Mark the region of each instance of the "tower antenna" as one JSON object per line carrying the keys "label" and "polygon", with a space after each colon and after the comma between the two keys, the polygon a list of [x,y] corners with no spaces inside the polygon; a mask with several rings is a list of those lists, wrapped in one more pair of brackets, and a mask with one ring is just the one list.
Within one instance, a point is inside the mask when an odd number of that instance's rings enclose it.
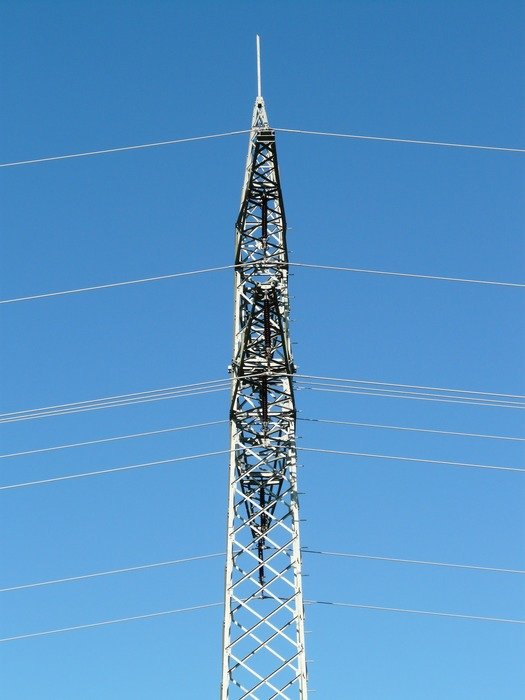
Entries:
{"label": "tower antenna", "polygon": [[256,41],[257,63],[257,80],[258,90],[257,95],[262,97],[261,76],[261,67],[260,44],[260,36],[256,34]]}

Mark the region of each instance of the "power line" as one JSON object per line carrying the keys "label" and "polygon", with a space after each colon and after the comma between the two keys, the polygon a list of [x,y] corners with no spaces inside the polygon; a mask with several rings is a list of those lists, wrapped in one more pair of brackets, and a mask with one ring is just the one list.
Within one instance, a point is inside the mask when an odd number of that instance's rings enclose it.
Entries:
{"label": "power line", "polygon": [[[131,405],[179,397],[193,396],[221,391],[229,390],[232,379],[227,378],[171,387],[119,395],[71,403],[24,410],[0,414],[0,423],[6,423],[58,415],[62,415],[106,408]],[[266,377],[279,375],[264,372]],[[260,375],[251,375],[252,380]]]}
{"label": "power line", "polygon": [[[0,454],[0,459],[11,458],[92,445],[143,437],[211,426],[228,423],[226,419],[207,422],[131,434],[67,444],[12,453]],[[525,441],[525,438],[519,437],[449,431],[413,427],[388,425],[315,418],[298,417],[298,421],[372,428],[429,433],[456,436],[512,441]]]}
{"label": "power line", "polygon": [[205,427],[228,423],[229,421],[224,419],[189,425],[175,427],[113,437],[60,445],[56,446],[6,454],[0,454],[0,459],[16,457],[48,452],[79,447],[105,443],[149,436]]}
{"label": "power line", "polygon": [[373,380],[362,380],[351,378],[345,378],[300,374],[295,374],[296,377],[311,379],[331,381],[342,382],[352,382],[358,384],[367,384],[394,387],[401,387],[407,389],[418,389],[423,390],[460,393],[511,398],[518,398],[525,399],[525,395],[520,395],[501,393],[482,391],[454,388],[449,388],[419,385],[414,385]]}
{"label": "power line", "polygon": [[[96,398],[92,399],[9,412],[0,414],[0,421],[21,416],[28,416],[46,411],[75,410],[84,406],[98,405],[106,402],[113,403],[128,399],[132,400],[159,396],[169,392],[206,389],[215,386],[229,385],[232,378],[223,378],[161,388]],[[338,382],[335,386],[339,386],[343,389],[354,387],[344,385],[344,383],[364,384],[373,384],[382,388],[377,389],[370,387],[355,387],[369,391],[398,391],[393,389],[386,389],[382,387],[398,387],[445,392],[454,392],[458,394],[479,394],[487,396],[496,396],[514,398],[525,398],[525,395],[506,394],[455,388],[433,387],[418,385],[399,384],[374,380],[364,380],[301,374],[295,374],[296,382],[310,386],[333,386],[327,382]],[[315,379],[322,380],[322,383],[314,382],[305,382],[304,379]],[[500,399],[480,399],[484,401],[494,402]],[[470,401],[470,397],[453,396],[449,398],[465,398]],[[417,392],[405,392],[412,395]],[[262,373],[266,376],[271,376],[267,373]],[[403,389],[398,393],[405,393]],[[429,396],[442,396],[432,394]],[[514,404],[517,402],[504,402]],[[473,400],[478,400],[475,396]],[[278,376],[271,373],[272,376]],[[260,375],[251,375],[255,377]]]}
{"label": "power line", "polygon": [[298,378],[297,383],[313,388],[316,387],[324,387],[342,389],[359,390],[363,390],[372,395],[377,393],[381,395],[389,395],[395,398],[399,395],[402,397],[434,397],[453,401],[458,400],[464,403],[473,403],[483,405],[511,407],[516,406],[525,408],[525,403],[520,401],[512,401],[507,399],[487,398],[475,396],[474,397],[457,394],[439,394],[430,392],[401,389],[393,389],[386,387],[379,388],[367,386],[357,386],[353,384],[344,384],[341,380],[337,383],[332,383],[325,381],[306,381]]}
{"label": "power line", "polygon": [[275,131],[286,133],[292,133],[309,135],[326,136],[362,140],[366,140],[424,145],[470,149],[525,153],[525,149],[521,148],[504,147],[489,145],[461,144],[463,143],[408,139],[393,137],[371,136],[363,135],[316,131],[295,129],[279,128],[274,128]]}
{"label": "power line", "polygon": [[161,393],[148,397],[114,401],[104,401],[100,403],[96,403],[68,409],[44,411],[39,413],[34,413],[27,415],[21,415],[10,418],[0,419],[0,423],[9,423],[55,416],[67,415],[96,410],[134,405],[175,398],[182,398],[196,396],[228,390],[230,386],[226,383],[220,386],[214,385],[208,388],[204,387],[197,388],[193,390],[186,390],[172,391],[168,393]]}
{"label": "power line", "polygon": [[84,580],[112,575],[139,571],[175,565],[224,556],[223,552],[196,556],[141,565],[86,574],[50,580],[27,584],[18,585],[4,588],[0,588],[0,593],[22,590]]}
{"label": "power line", "polygon": [[[0,423],[6,423],[58,415],[63,415],[100,409],[131,405],[173,398],[192,396],[229,390],[232,379],[227,378],[171,387],[119,395],[71,403],[24,410],[0,414]],[[264,377],[278,376],[278,374],[264,372]],[[249,378],[254,379],[261,375],[254,374]]]}
{"label": "power line", "polygon": [[[0,424],[31,420],[55,416],[67,415],[109,408],[122,407],[176,398],[181,398],[197,396],[229,390],[229,384],[231,380],[219,380],[212,384],[199,386],[192,390],[188,389],[160,389],[156,392],[145,392],[146,395],[123,399],[93,401],[64,408],[59,407],[48,409],[31,409],[14,413],[0,415]],[[491,402],[487,400],[476,401],[467,397],[460,397],[435,398],[431,395],[422,394],[410,395],[414,392],[382,393],[378,390],[363,387],[364,391],[355,390],[350,387],[343,386],[336,388],[332,385],[324,383],[305,382],[298,379],[298,389],[334,393],[353,394],[374,397],[422,400],[451,404],[460,404],[519,409],[523,410],[525,406],[517,402]],[[519,440],[521,438],[508,438]]]}
{"label": "power line", "polygon": [[8,642],[18,640],[44,636],[91,628],[112,625],[127,622],[141,620],[187,612],[222,606],[223,602],[219,602],[163,611],[104,621],[49,630],[1,638],[0,643]]}
{"label": "power line", "polygon": [[[93,628],[158,617],[222,606],[224,602],[206,604],[127,617],[86,624],[48,630],[0,638],[0,643],[45,636],[85,629]],[[321,600],[306,600],[305,604],[343,607],[423,615],[470,620],[516,624],[525,624],[525,620],[470,615],[464,614],[401,608],[379,606]]]}
{"label": "power line", "polygon": [[422,428],[368,423],[315,418],[298,417],[297,420],[305,422],[313,422],[326,424],[345,425],[361,427],[405,431],[417,432],[456,436],[501,440],[512,441],[525,441],[523,437],[506,436],[450,431]]}
{"label": "power line", "polygon": [[[67,475],[0,486],[0,491],[11,490],[33,486],[95,476],[144,468],[165,464],[186,461],[220,455],[229,454],[231,450],[223,450],[143,463]],[[465,468],[475,468],[502,471],[525,472],[525,469],[513,467],[468,463],[401,456],[334,450],[330,450],[319,448],[301,447],[297,450],[302,451],[360,457],[389,460],[436,464]]]}
{"label": "power line", "polygon": [[[251,131],[245,129],[215,134],[169,140],[157,142],[83,152],[5,163],[0,164],[0,168],[3,168],[76,158],[157,147],[189,142],[207,140],[248,133]],[[464,144],[458,143],[385,137],[304,130],[280,128],[273,129],[283,133],[295,133],[299,134],[325,136],[363,140],[403,143],[483,150],[513,152],[524,153],[525,149],[487,145]]]}
{"label": "power line", "polygon": [[345,553],[315,550],[307,548],[303,548],[303,553],[322,555],[336,557],[381,561],[406,564],[422,565],[429,566],[471,570],[500,573],[525,575],[525,570],[511,569],[465,564],[461,564],[446,562],[440,562],[424,560],[418,560],[372,555],[353,553]]}
{"label": "power line", "polygon": [[66,408],[107,401],[113,401],[133,397],[141,397],[150,394],[156,394],[160,392],[165,392],[169,391],[196,388],[205,385],[210,385],[223,383],[229,381],[228,379],[219,379],[215,380],[211,380],[162,388],[109,396],[93,399],[56,405],[47,406],[31,409],[25,409],[17,411],[0,414],[0,419],[18,415],[49,410]]}
{"label": "power line", "polygon": [[216,387],[208,389],[201,389],[190,391],[179,391],[141,399],[113,402],[106,402],[99,405],[86,406],[72,410],[52,411],[26,416],[21,416],[10,419],[0,420],[0,423],[9,423],[43,418],[55,416],[69,415],[84,412],[109,408],[122,407],[176,398],[183,398],[197,396],[229,390],[229,387],[227,385],[220,387]]}
{"label": "power line", "polygon": [[517,287],[521,288],[525,287],[525,283],[515,283],[503,281],[497,281],[483,280],[464,278],[407,273],[370,269],[326,265],[292,262],[288,262],[290,266],[316,269],[362,273],[410,278],[435,280],[442,281],[487,285],[491,285],[509,287]]}
{"label": "power line", "polygon": [[308,384],[303,384],[300,388],[313,391],[318,391],[330,393],[337,393],[358,395],[362,395],[374,398],[376,397],[400,399],[419,400],[452,404],[474,405],[479,406],[505,408],[510,408],[523,410],[525,407],[519,404],[493,403],[485,403],[473,400],[455,400],[452,398],[435,398],[421,394],[416,396],[412,395],[408,395],[387,393],[373,393],[370,391],[359,391],[346,388],[330,388],[322,385],[316,386],[312,386]]}
{"label": "power line", "polygon": [[[74,404],[38,409],[28,409],[24,411],[0,414],[0,424],[31,420],[55,416],[67,415],[96,410],[134,405],[171,399],[197,396],[229,390],[230,380],[215,380],[207,384],[195,385],[194,389],[177,388],[156,390],[134,395],[127,399],[118,397],[99,400],[95,399]],[[524,409],[525,405],[517,402],[499,402],[495,400],[491,401],[486,399],[474,400],[467,397],[455,397],[441,398],[436,395],[417,394],[413,392],[381,393],[380,390],[363,387],[364,391],[360,391],[343,385],[332,385],[325,383],[307,382],[297,380],[298,389],[334,393],[353,394],[374,397],[406,399],[432,401],[441,403],[475,405],[505,408]],[[522,438],[512,438],[507,439],[520,440]]]}
{"label": "power line", "polygon": [[[80,293],[124,286],[134,285],[201,274],[211,272],[222,271],[239,267],[239,265],[226,265],[216,267],[144,278],[72,289],[31,295],[0,300],[0,304],[9,304],[46,298]],[[286,266],[305,268],[362,273],[420,279],[426,279],[453,282],[523,288],[525,283],[519,283],[439,276],[360,268],[356,268],[295,262],[287,262]]]}
{"label": "power line", "polygon": [[171,463],[193,460],[230,453],[230,449],[174,458],[112,468],[68,475],[26,482],[0,486],[0,491],[12,490],[27,487],[89,477],[112,473],[127,471]]}
{"label": "power line", "polygon": [[340,455],[399,461],[403,461],[444,465],[465,468],[475,468],[502,471],[520,472],[525,473],[525,469],[516,467],[489,465],[473,463],[469,463],[421,458],[417,458],[402,456],[397,456],[381,454],[367,453],[325,449],[320,448],[298,447],[298,451],[302,451]]}
{"label": "power line", "polygon": [[[195,556],[179,559],[162,561],[116,569],[48,580],[32,583],[0,588],[0,593],[43,587],[65,583],[74,582],[118,574],[147,570],[224,556],[224,552]],[[510,574],[525,575],[525,570],[502,568],[424,560],[419,560],[353,553],[346,553],[317,550],[303,547],[301,553],[347,558],[429,566]]]}
{"label": "power line", "polygon": [[112,153],[135,150],[150,148],[189,142],[207,140],[248,133],[251,130],[238,130],[228,132],[195,137],[183,138],[158,142],[106,149],[55,156],[7,163],[0,164],[0,168],[4,168],[46,162],[76,158]]}
{"label": "power line", "polygon": [[[229,454],[231,450],[223,450],[205,453],[149,462],[74,474],[0,486],[0,491],[11,490],[27,487],[106,474],[132,470],[165,464],[191,460],[220,455]],[[525,472],[525,469],[514,467],[479,464],[411,457],[335,450],[318,448],[301,447],[297,450],[302,451],[380,459],[435,464],[466,468],[475,468],[502,471]]]}
{"label": "power line", "polygon": [[473,620],[495,622],[513,624],[525,624],[525,620],[470,615],[464,614],[444,612],[430,611],[415,609],[410,609],[350,603],[329,601],[317,600],[305,600],[305,604],[316,604],[321,605],[373,610],[433,616]]}
{"label": "power line", "polygon": [[98,290],[153,282],[169,279],[199,275],[201,274],[232,269],[233,265],[221,266],[158,276],[104,284],[85,287],[54,292],[43,293],[27,296],[8,299],[0,300],[0,304],[10,304],[20,302],[59,296],[69,295]]}

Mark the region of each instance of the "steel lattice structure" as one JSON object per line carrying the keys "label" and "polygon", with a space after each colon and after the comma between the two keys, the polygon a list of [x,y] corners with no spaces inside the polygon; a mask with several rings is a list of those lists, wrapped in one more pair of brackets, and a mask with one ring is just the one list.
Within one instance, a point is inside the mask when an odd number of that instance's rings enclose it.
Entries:
{"label": "steel lattice structure", "polygon": [[259,96],[255,104],[244,185],[236,228],[235,279],[234,359],[232,364],[231,435],[223,661],[221,700],[269,699],[306,700],[307,694],[298,502],[296,480],[295,407],[292,377],[294,370],[289,333],[288,266],[285,220],[277,160],[275,133],[269,126],[263,98]]}

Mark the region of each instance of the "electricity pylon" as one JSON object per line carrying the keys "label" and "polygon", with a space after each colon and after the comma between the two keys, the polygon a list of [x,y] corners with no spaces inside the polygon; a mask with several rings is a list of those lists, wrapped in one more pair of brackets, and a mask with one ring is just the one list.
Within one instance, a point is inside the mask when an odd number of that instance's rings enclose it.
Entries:
{"label": "electricity pylon", "polygon": [[232,365],[231,431],[222,681],[221,700],[269,699],[307,700],[307,693],[298,501],[296,482],[295,406],[292,379],[294,370],[289,333],[288,264],[285,220],[277,161],[275,133],[269,126],[264,101],[261,95],[259,67],[258,93],[253,114],[250,143],[240,210],[236,225],[234,335],[234,357]]}

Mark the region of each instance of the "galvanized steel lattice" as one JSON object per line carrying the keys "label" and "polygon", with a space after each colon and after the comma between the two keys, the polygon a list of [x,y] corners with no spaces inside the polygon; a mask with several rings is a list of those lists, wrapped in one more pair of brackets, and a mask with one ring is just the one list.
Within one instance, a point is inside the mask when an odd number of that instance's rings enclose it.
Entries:
{"label": "galvanized steel lattice", "polygon": [[239,216],[236,224],[234,354],[232,366],[231,438],[222,687],[220,700],[269,699],[306,700],[307,694],[297,488],[296,483],[295,406],[292,379],[294,370],[289,334],[288,265],[285,218],[279,176],[274,132],[269,126],[263,99],[258,96],[254,108],[251,136]]}

